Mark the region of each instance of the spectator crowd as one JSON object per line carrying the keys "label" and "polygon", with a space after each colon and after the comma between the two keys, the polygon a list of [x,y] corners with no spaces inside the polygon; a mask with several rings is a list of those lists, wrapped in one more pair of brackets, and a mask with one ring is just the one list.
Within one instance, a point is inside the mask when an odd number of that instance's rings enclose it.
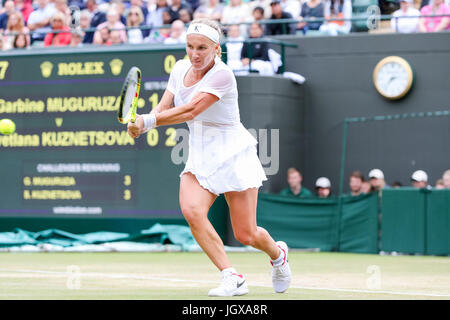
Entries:
{"label": "spectator crowd", "polygon": [[[302,185],[303,177],[300,171],[295,168],[289,168],[287,172],[287,183],[288,187],[281,190],[279,194],[303,198],[309,198],[313,197],[324,198],[329,198],[337,195],[337,191],[333,196],[331,181],[326,177],[320,177],[316,179],[313,192]],[[380,192],[384,189],[389,188],[398,188],[405,187],[399,182],[395,181],[390,185],[386,183],[385,177],[383,171],[377,168],[370,170],[366,178],[361,171],[355,171],[350,174],[348,181],[348,185],[350,192],[346,195],[353,196],[358,196],[372,192]],[[429,184],[428,175],[424,170],[417,170],[412,173],[410,178],[411,184],[409,187],[420,189],[450,189],[450,169],[444,172],[441,177],[435,182],[433,186]]]}
{"label": "spectator crowd", "polygon": [[[185,29],[187,24],[195,18],[209,18],[221,22],[225,27],[225,34],[237,42],[245,39],[284,34],[304,34],[315,31],[331,35],[345,34],[351,32],[352,0],[0,0],[0,50],[21,49],[32,46],[71,46],[76,47],[88,44],[103,45],[151,43],[160,43],[173,44],[185,42]],[[412,0],[379,0],[380,7],[384,8],[383,3],[394,4],[394,9],[399,9],[392,12],[391,29],[404,33],[445,31],[450,29],[450,17],[425,17],[431,15],[450,15],[449,0],[427,0],[414,4]],[[244,53],[233,58],[240,61],[239,68],[246,68],[249,62]],[[263,47],[257,60],[266,61],[273,61]],[[288,19],[290,23],[282,23],[279,19]]]}

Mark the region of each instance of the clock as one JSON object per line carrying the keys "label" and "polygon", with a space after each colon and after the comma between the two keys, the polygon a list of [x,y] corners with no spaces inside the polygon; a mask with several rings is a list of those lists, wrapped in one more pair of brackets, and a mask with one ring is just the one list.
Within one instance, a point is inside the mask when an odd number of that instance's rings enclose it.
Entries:
{"label": "clock", "polygon": [[397,56],[389,56],[379,61],[375,68],[373,74],[373,80],[375,87],[379,94],[388,99],[395,100],[402,98],[409,92],[412,86],[414,77],[412,68],[406,60]]}

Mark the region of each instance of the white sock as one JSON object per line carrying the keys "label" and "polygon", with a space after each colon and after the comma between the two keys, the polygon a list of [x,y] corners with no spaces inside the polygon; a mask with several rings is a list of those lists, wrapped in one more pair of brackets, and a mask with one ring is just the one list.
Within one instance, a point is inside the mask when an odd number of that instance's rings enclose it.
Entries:
{"label": "white sock", "polygon": [[274,267],[279,266],[283,264],[285,258],[285,254],[283,250],[280,249],[280,254],[278,258],[274,260],[271,260]]}
{"label": "white sock", "polygon": [[237,271],[232,267],[228,267],[230,268],[223,269],[221,272],[222,276],[223,276],[228,273],[236,273],[237,275]]}

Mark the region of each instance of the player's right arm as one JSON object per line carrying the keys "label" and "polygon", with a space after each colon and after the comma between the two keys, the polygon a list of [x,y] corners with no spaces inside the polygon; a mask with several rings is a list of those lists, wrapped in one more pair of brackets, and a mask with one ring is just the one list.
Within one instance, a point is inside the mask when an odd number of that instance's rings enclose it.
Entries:
{"label": "player's right arm", "polygon": [[[160,101],[156,107],[151,110],[150,114],[154,114],[159,113],[174,107],[174,94],[169,91],[170,90],[165,90],[165,91]],[[144,122],[142,116],[137,113],[135,123],[128,123],[127,129],[129,134],[132,138],[136,138],[140,135],[145,133]]]}
{"label": "player's right arm", "polygon": [[150,114],[155,113],[159,113],[163,111],[171,108],[174,107],[174,94],[167,90],[166,89],[160,101],[156,107],[151,110]]}

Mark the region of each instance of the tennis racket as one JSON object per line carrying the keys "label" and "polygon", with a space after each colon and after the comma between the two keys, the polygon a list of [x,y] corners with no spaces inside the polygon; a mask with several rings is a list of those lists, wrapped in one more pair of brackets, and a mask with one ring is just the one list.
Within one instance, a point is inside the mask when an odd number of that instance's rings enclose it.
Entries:
{"label": "tennis racket", "polygon": [[137,105],[138,100],[141,81],[141,70],[136,67],[132,67],[129,71],[123,84],[120,98],[120,102],[118,112],[118,121],[123,124],[130,122],[134,123],[136,119]]}

